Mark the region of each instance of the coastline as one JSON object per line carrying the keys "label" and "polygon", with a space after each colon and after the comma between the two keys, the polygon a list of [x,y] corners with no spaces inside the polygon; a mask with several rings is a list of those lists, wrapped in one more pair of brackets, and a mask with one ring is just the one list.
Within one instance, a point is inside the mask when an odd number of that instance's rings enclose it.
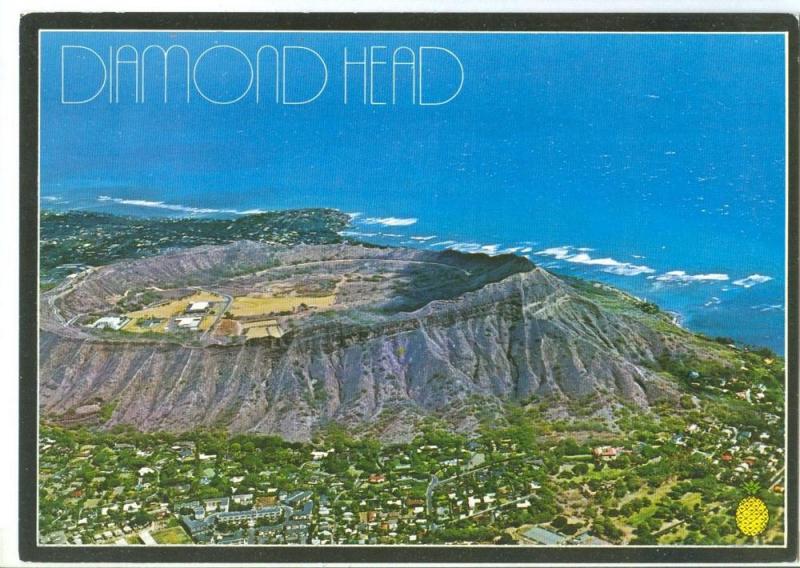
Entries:
{"label": "coastline", "polygon": [[[454,250],[491,255],[512,254],[523,257],[554,273],[608,284],[644,300],[653,302],[672,315],[677,326],[711,336],[733,337],[742,344],[768,347],[783,355],[782,303],[771,297],[749,306],[746,292],[759,292],[765,282],[773,287],[781,282],[756,274],[719,274],[712,272],[691,274],[683,270],[670,270],[644,264],[648,260],[643,256],[634,254],[630,262],[601,254],[591,247],[564,245],[550,246],[534,240],[507,242],[457,239],[437,231],[422,231],[417,228],[418,219],[413,217],[386,216],[382,217],[360,212],[347,212],[334,207],[318,208],[343,213],[349,217],[349,226],[339,232],[342,237],[380,246],[405,247],[426,250]],[[92,206],[76,207],[60,200],[42,199],[41,213],[87,213],[142,220],[168,219],[172,221],[232,220],[273,212],[294,211],[299,207],[239,210],[229,207],[216,209],[173,204],[129,199],[116,201],[110,198],[95,201]],[[743,313],[752,323],[746,330],[734,329],[735,321],[744,320]],[[777,324],[780,319],[781,330],[777,331]]]}

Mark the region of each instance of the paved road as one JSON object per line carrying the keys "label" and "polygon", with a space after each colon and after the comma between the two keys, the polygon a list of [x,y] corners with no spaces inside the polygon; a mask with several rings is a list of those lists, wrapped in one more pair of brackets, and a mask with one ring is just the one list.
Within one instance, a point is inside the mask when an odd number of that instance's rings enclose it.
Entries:
{"label": "paved road", "polygon": [[430,517],[432,510],[432,494],[436,487],[439,483],[438,477],[434,474],[431,478],[426,490],[426,512]]}
{"label": "paved road", "polygon": [[219,321],[224,315],[228,310],[231,305],[233,300],[232,296],[221,292],[213,291],[198,287],[195,287],[195,289],[208,293],[213,294],[217,294],[223,297],[225,301],[225,307],[219,310],[213,322],[209,326],[206,330],[201,336],[201,339],[205,339],[208,333],[212,331]]}

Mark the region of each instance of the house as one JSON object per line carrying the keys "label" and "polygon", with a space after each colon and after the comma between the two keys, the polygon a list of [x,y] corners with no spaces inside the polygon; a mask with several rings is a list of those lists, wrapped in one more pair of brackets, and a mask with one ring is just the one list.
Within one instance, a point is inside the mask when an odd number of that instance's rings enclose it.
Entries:
{"label": "house", "polygon": [[313,492],[305,490],[307,491],[298,490],[288,494],[285,498],[281,499],[288,504],[298,504],[311,498]]}
{"label": "house", "polygon": [[245,544],[246,540],[245,532],[242,530],[238,530],[233,533],[224,536],[217,541],[217,544],[225,545],[228,544]]}
{"label": "house", "polygon": [[295,542],[299,544],[303,544],[307,543],[309,534],[309,526],[307,523],[300,521],[288,521],[285,525],[286,540],[288,544],[290,542]]}
{"label": "house", "polygon": [[236,495],[232,495],[231,500],[234,504],[241,505],[247,505],[253,503],[253,494],[240,494]]}
{"label": "house", "polygon": [[134,501],[126,501],[123,505],[123,511],[126,512],[135,512],[139,511],[140,507],[141,507],[140,504]]}
{"label": "house", "polygon": [[203,502],[206,512],[217,511],[227,512],[229,509],[229,497],[222,497],[220,498],[213,498],[204,500]]}
{"label": "house", "polygon": [[310,520],[313,512],[313,501],[306,501],[303,506],[301,510],[293,512],[292,518],[298,520]]}
{"label": "house", "polygon": [[369,483],[378,484],[378,483],[382,483],[386,481],[385,475],[381,474],[371,474],[368,479]]}
{"label": "house", "polygon": [[178,453],[180,459],[183,461],[194,458],[194,452],[192,449],[188,448],[181,448]]}
{"label": "house", "polygon": [[608,446],[599,446],[594,448],[593,448],[592,452],[594,457],[598,459],[608,460],[616,458],[619,452],[619,449],[614,447]]}

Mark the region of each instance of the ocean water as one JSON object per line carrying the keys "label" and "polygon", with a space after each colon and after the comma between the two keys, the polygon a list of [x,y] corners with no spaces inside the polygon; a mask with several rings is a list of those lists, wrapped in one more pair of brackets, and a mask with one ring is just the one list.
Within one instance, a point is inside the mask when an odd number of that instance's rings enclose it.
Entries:
{"label": "ocean water", "polygon": [[[333,71],[327,93],[317,104],[296,107],[241,104],[222,107],[201,103],[160,105],[135,103],[60,105],[59,46],[65,43],[90,45],[107,54],[109,45],[180,42],[195,50],[211,40],[204,34],[87,34],[60,32],[42,36],[41,207],[90,210],[133,215],[213,216],[302,207],[333,207],[354,215],[350,235],[368,241],[390,245],[524,255],[551,271],[607,282],[677,313],[686,328],[784,352],[785,303],[785,90],[783,37],[775,35],[597,34],[497,35],[425,34],[425,45],[442,45],[458,54],[465,69],[464,89],[455,101],[441,107],[346,105],[337,97],[346,86]],[[332,61],[344,46],[421,44],[417,34],[269,34],[271,42],[310,45]],[[215,34],[215,41],[235,42],[246,51],[263,42],[263,34]]]}

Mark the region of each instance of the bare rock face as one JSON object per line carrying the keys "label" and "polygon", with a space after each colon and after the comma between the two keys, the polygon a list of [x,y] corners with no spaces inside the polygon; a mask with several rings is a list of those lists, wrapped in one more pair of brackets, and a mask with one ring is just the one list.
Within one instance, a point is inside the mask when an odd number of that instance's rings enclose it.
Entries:
{"label": "bare rock face", "polygon": [[[473,409],[483,401],[524,401],[535,395],[556,401],[594,397],[626,399],[645,409],[655,400],[678,394],[674,385],[650,369],[652,361],[670,345],[645,319],[603,308],[571,284],[517,257],[495,257],[336,245],[275,250],[265,245],[237,244],[99,268],[80,282],[53,291],[42,299],[43,322],[40,340],[40,404],[45,417],[62,417],[85,405],[113,404],[114,411],[104,427],[127,423],[145,431],[160,430],[184,431],[202,427],[224,427],[231,431],[277,434],[291,440],[308,440],[316,428],[333,421],[355,429],[380,422],[384,438],[401,439],[412,436],[414,420],[429,414],[446,418],[455,428],[468,429],[475,427]],[[96,336],[62,322],[88,310],[103,310],[108,300],[133,286],[164,284],[182,285],[204,273],[215,272],[219,289],[234,290],[254,283],[248,269],[256,269],[273,279],[296,278],[302,267],[303,279],[313,278],[308,267],[326,274],[362,274],[357,295],[342,276],[341,297],[351,299],[327,312],[296,319],[285,337],[218,343],[127,340],[124,333],[111,338]],[[458,271],[466,276],[431,280],[429,271]],[[238,267],[235,276],[222,274],[219,263]],[[375,281],[374,288],[364,288],[363,280]]]}

